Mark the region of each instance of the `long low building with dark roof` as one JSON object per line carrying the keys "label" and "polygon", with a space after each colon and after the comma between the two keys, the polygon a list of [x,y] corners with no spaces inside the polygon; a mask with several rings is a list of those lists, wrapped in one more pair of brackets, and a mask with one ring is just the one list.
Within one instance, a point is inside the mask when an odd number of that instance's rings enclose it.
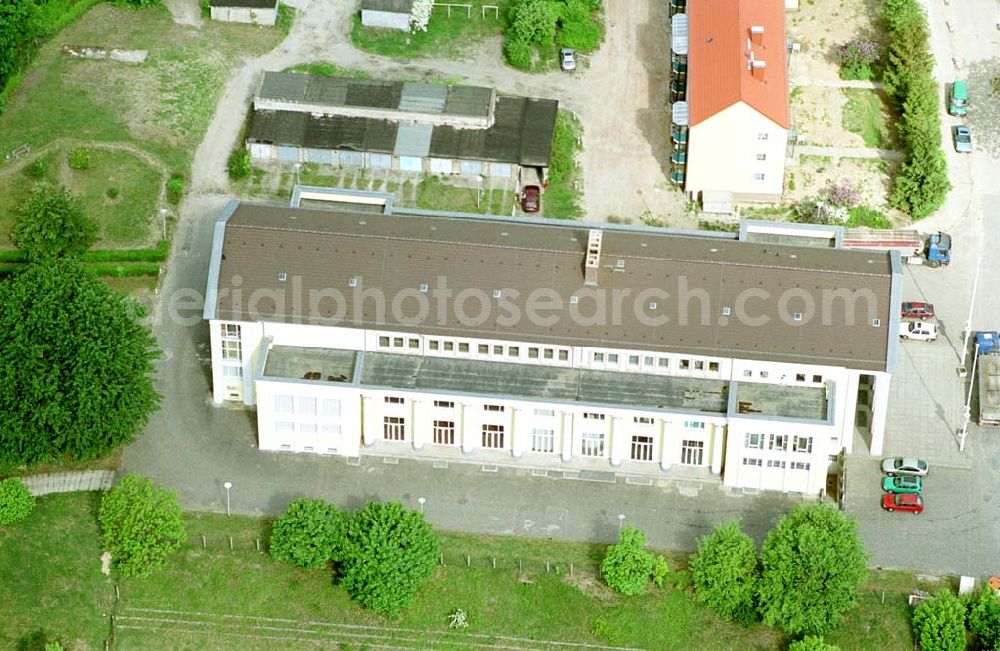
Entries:
{"label": "long low building with dark roof", "polygon": [[616,226],[401,213],[379,214],[294,208],[233,202],[217,222],[204,315],[210,321],[215,402],[235,401],[256,407],[260,448],[349,456],[371,453],[512,464],[537,469],[708,479],[720,476],[730,486],[814,493],[823,489],[841,451],[852,449],[855,426],[870,429],[873,454],[881,451],[890,379],[898,348],[900,267],[892,254],[741,241],[727,235]]}
{"label": "long low building with dark roof", "polygon": [[518,177],[521,168],[534,168],[543,179],[549,164],[558,103],[552,100],[499,95],[491,88],[324,77],[304,74],[267,72],[263,76],[254,99],[254,108],[246,142],[253,158],[296,163],[310,163],[469,176]]}

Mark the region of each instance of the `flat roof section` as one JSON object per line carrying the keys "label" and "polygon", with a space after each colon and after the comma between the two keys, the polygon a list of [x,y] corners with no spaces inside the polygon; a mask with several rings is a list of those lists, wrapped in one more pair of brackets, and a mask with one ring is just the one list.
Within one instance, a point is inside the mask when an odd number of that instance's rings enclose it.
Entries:
{"label": "flat roof section", "polygon": [[824,421],[828,420],[828,391],[826,387],[813,387],[795,386],[761,383],[734,382],[736,393],[736,411],[731,415],[754,415],[785,418]]}
{"label": "flat roof section", "polygon": [[346,383],[351,382],[358,353],[352,350],[346,350],[272,345],[268,351],[263,376],[300,380],[313,380]]}
{"label": "flat roof section", "polygon": [[608,372],[524,364],[378,353],[365,353],[361,384],[391,388],[476,394],[484,396],[510,396],[541,401],[554,401],[633,406],[651,409],[675,409],[721,415],[726,413],[728,398],[728,382],[715,380],[667,377],[632,373]]}

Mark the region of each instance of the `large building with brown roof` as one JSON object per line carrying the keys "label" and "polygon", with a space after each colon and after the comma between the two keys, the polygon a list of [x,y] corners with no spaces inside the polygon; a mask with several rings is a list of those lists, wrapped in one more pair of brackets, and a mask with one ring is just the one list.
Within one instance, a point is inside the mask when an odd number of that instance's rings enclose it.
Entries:
{"label": "large building with brown roof", "polygon": [[851,448],[859,410],[872,430],[873,448],[881,441],[890,374],[895,363],[899,307],[899,262],[886,254],[736,240],[732,235],[444,215],[318,210],[233,202],[217,223],[204,315],[210,321],[215,402],[235,401],[256,407],[260,448],[349,456],[375,454],[514,464],[527,468],[614,473],[637,477],[724,478],[726,485],[806,492],[820,491],[839,451]]}
{"label": "large building with brown roof", "polygon": [[674,122],[686,128],[686,169],[683,174],[684,189],[692,198],[706,203],[739,201],[780,202],[783,186],[784,168],[790,123],[784,0],[688,0],[685,14],[675,14],[675,39],[684,41],[674,44],[675,59],[684,59],[686,79],[686,97],[674,105]]}

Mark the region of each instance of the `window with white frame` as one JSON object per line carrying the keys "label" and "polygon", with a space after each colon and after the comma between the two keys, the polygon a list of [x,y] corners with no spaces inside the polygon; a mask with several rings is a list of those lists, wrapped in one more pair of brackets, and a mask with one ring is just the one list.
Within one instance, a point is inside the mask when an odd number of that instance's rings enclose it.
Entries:
{"label": "window with white frame", "polygon": [[793,440],[793,452],[809,453],[812,451],[813,443],[813,437],[807,437],[795,436]]}
{"label": "window with white frame", "polygon": [[295,427],[293,422],[289,421],[275,421],[275,428],[277,432],[294,432]]}
{"label": "window with white frame", "polygon": [[791,469],[796,470],[803,470],[807,471],[810,470],[810,463],[806,462],[791,462]]}
{"label": "window with white frame", "polygon": [[438,420],[433,420],[433,443],[440,445],[455,445],[455,425],[454,421]]}
{"label": "window with white frame", "polygon": [[692,440],[683,440],[681,452],[681,464],[686,465],[699,466],[703,464],[704,442]]}
{"label": "window with white frame", "polygon": [[242,367],[238,366],[223,366],[223,373],[224,377],[241,378],[243,375],[242,371]]}
{"label": "window with white frame", "polygon": [[559,361],[568,361],[569,359],[569,351],[565,349],[560,349],[558,353],[558,357]]}
{"label": "window with white frame", "polygon": [[504,435],[505,433],[503,425],[487,424],[482,425],[482,447],[489,449],[504,449]]}
{"label": "window with white frame", "polygon": [[315,423],[300,423],[298,427],[299,433],[306,434],[315,434],[317,431],[317,427]]}
{"label": "window with white frame", "polygon": [[297,414],[301,416],[309,416],[316,417],[317,409],[316,397],[300,396],[298,400],[298,407]]}
{"label": "window with white frame", "polygon": [[383,348],[390,347],[390,338],[387,336],[378,336],[378,347]]}
{"label": "window with white frame", "polygon": [[784,469],[786,466],[786,461],[782,460],[767,460],[767,468],[773,468]]}
{"label": "window with white frame", "polygon": [[489,404],[485,404],[484,407],[484,411],[493,412],[501,412],[501,413],[505,411],[505,407],[503,405]]}
{"label": "window with white frame", "polygon": [[325,399],[322,401],[323,417],[327,419],[339,419],[341,415],[340,403],[340,399]]}
{"label": "window with white frame", "polygon": [[687,429],[697,429],[704,430],[706,427],[706,423],[702,421],[683,421],[683,427]]}
{"label": "window with white frame", "polygon": [[608,363],[611,364],[618,364],[619,360],[619,354],[609,353],[608,356]]}
{"label": "window with white frame", "polygon": [[555,415],[555,411],[552,409],[534,409],[534,415],[537,416],[547,417],[551,417]]}
{"label": "window with white frame", "polygon": [[604,353],[600,352],[597,352],[593,353],[593,361],[596,363],[603,363],[605,358]]}
{"label": "window with white frame", "polygon": [[555,450],[555,433],[553,429],[538,428],[534,428],[532,434],[532,444],[531,449],[533,452],[548,453],[553,453]]}
{"label": "window with white frame", "polygon": [[748,432],[744,434],[744,447],[751,449],[762,449],[763,447],[765,435],[761,433],[754,433]]}
{"label": "window with white frame", "polygon": [[388,416],[383,418],[383,439],[393,441],[405,441],[405,419],[401,417]]}
{"label": "window with white frame", "polygon": [[779,450],[783,451],[787,450],[788,440],[788,435],[783,435],[771,434],[769,442],[768,449],[775,450]]}
{"label": "window with white frame", "polygon": [[640,425],[651,425],[654,423],[654,419],[651,417],[634,417],[633,422]]}
{"label": "window with white frame", "polygon": [[604,414],[593,412],[587,412],[583,414],[583,419],[596,420],[605,420],[606,416]]}
{"label": "window with white frame", "polygon": [[220,326],[220,337],[224,339],[240,339],[241,335],[241,327],[236,324],[230,324],[222,323]]}
{"label": "window with white frame", "polygon": [[232,359],[237,360],[241,359],[241,340],[224,339],[221,341],[222,359]]}
{"label": "window with white frame", "polygon": [[605,434],[602,432],[583,432],[581,439],[581,455],[591,457],[603,457],[605,453]]}
{"label": "window with white frame", "polygon": [[275,412],[282,414],[294,414],[294,398],[290,395],[274,395],[275,405]]}
{"label": "window with white frame", "polygon": [[630,459],[634,461],[640,461],[644,462],[653,461],[654,448],[654,440],[652,436],[646,435],[632,435],[631,440]]}
{"label": "window with white frame", "polygon": [[669,369],[669,358],[661,357],[657,361],[657,366],[661,369]]}
{"label": "window with white frame", "polygon": [[436,400],[433,402],[435,408],[454,408],[454,401]]}
{"label": "window with white frame", "polygon": [[385,396],[383,401],[387,404],[403,404],[405,400],[401,397],[393,396]]}
{"label": "window with white frame", "polygon": [[324,435],[329,435],[340,434],[342,430],[341,425],[338,424],[334,425],[328,424],[324,424],[321,429]]}
{"label": "window with white frame", "polygon": [[759,458],[748,457],[744,457],[742,460],[743,465],[755,467],[760,467],[762,464],[762,460]]}

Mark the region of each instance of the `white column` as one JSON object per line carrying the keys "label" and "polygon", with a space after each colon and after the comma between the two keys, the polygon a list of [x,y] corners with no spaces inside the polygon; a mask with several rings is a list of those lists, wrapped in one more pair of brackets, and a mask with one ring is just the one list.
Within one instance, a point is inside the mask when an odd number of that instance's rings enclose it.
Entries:
{"label": "white column", "polygon": [[661,419],[659,420],[661,456],[660,467],[664,470],[670,470],[672,459],[672,453],[674,445],[674,437],[672,432],[673,428],[670,422]]}
{"label": "white column", "polygon": [[707,424],[711,429],[711,435],[707,443],[712,446],[710,450],[711,458],[711,473],[715,475],[721,474],[723,465],[723,455],[725,444],[725,437],[726,427],[715,424]]}
{"label": "white column", "polygon": [[572,458],[574,431],[574,417],[572,413],[568,412],[560,412],[561,430],[561,458],[563,462],[569,462]]}
{"label": "white column", "polygon": [[430,402],[426,400],[413,400],[409,411],[411,426],[413,448],[418,451],[422,449],[425,444],[431,440],[431,425]]}
{"label": "white column", "polygon": [[520,459],[524,452],[530,449],[531,427],[530,410],[520,409],[511,409],[511,413],[510,425],[512,432],[512,456],[516,459]]}
{"label": "white column", "polygon": [[839,425],[842,446],[846,448],[846,453],[852,453],[854,433],[856,426],[857,402],[860,377],[860,373],[855,371],[848,371],[846,381],[838,383],[838,390],[841,384],[846,384],[846,390],[834,392],[839,398],[843,392],[841,408],[841,421]]}
{"label": "white column", "polygon": [[477,409],[463,404],[461,410],[461,415],[460,419],[462,426],[461,446],[463,454],[467,455],[472,454],[475,449],[480,446],[475,437],[481,436],[481,419],[476,416],[481,413],[482,406],[476,405]]}
{"label": "white column", "polygon": [[628,454],[628,450],[630,435],[629,429],[624,418],[612,415],[606,436],[610,436],[611,465],[615,467],[619,467]]}
{"label": "white column", "polygon": [[883,449],[891,375],[885,373],[875,374],[875,379],[872,406],[871,443],[870,455],[875,456],[881,456]]}
{"label": "white column", "polygon": [[362,395],[362,426],[363,442],[366,447],[372,446],[382,435],[382,419],[381,410],[379,406],[382,400],[381,395],[374,398],[371,396]]}

